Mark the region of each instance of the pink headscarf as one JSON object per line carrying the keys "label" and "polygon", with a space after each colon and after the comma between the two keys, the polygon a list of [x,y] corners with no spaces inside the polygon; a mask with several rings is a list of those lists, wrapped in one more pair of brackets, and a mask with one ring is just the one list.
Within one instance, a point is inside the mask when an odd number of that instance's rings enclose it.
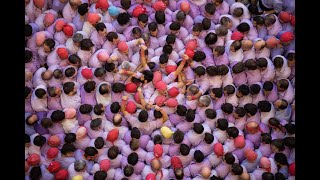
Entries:
{"label": "pink headscarf", "polygon": [[100,21],[100,17],[98,13],[89,13],[87,17],[88,22],[91,24],[95,24],[99,22]]}
{"label": "pink headscarf", "polygon": [[37,32],[35,39],[36,43],[37,46],[41,46],[44,42],[46,39],[45,33],[43,31],[41,32]]}
{"label": "pink headscarf", "polygon": [[98,60],[102,62],[106,62],[109,58],[109,55],[107,51],[102,51],[98,53],[97,58]]}

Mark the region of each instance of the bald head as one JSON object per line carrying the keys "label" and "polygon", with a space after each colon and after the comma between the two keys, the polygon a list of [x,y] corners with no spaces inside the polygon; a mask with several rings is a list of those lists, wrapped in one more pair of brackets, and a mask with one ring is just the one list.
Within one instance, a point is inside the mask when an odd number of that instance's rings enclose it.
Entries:
{"label": "bald head", "polygon": [[200,174],[201,172],[201,176],[206,179],[210,177],[211,171],[209,167],[206,166],[202,168]]}
{"label": "bald head", "polygon": [[159,171],[162,167],[162,165],[159,159],[153,159],[151,162],[151,167],[154,172],[155,172]]}
{"label": "bald head", "polygon": [[45,80],[50,80],[53,76],[53,72],[50,70],[48,70],[44,72],[41,74],[42,79]]}
{"label": "bald head", "polygon": [[258,128],[259,124],[258,126],[258,123],[252,121],[252,122],[247,123],[247,127],[250,128]]}
{"label": "bald head", "polygon": [[243,172],[240,176],[240,180],[250,180],[250,177],[248,173]]}
{"label": "bald head", "polygon": [[28,81],[32,79],[33,75],[34,74],[30,71],[29,70],[25,71],[25,81]]}
{"label": "bald head", "polygon": [[113,124],[117,126],[121,124],[122,120],[122,118],[121,114],[118,113],[114,115],[113,120]]}
{"label": "bald head", "polygon": [[250,40],[242,40],[241,42],[241,46],[242,50],[246,51],[252,49],[253,45],[253,42]]}
{"label": "bald head", "polygon": [[259,50],[263,49],[266,45],[266,44],[264,40],[259,40],[254,43],[254,48],[259,51]]}

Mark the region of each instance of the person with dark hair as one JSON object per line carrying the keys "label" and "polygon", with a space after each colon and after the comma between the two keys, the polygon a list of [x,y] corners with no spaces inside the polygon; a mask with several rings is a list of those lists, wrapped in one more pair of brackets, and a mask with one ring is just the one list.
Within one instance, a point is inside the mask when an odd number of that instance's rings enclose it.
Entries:
{"label": "person with dark hair", "polygon": [[268,101],[264,100],[263,101],[259,101],[258,103],[258,107],[260,111],[261,117],[261,123],[263,123],[267,125],[270,118],[273,118],[275,115],[275,109],[272,103]]}
{"label": "person with dark hair", "polygon": [[95,92],[96,86],[96,82],[94,81],[89,81],[85,82],[82,86],[81,84],[80,90],[81,102],[81,104],[87,104],[92,105],[92,106],[96,104],[96,100],[95,96],[96,90]]}
{"label": "person with dark hair", "polygon": [[236,2],[230,5],[229,3],[230,7],[230,14],[235,18],[241,21],[245,19],[250,20],[251,16],[249,11],[246,5],[245,5],[241,2]]}
{"label": "person with dark hair", "polygon": [[125,39],[125,37],[121,34],[116,33],[118,32],[111,31],[109,32],[108,32],[106,36],[107,40],[104,43],[102,47],[103,49],[107,50],[107,51],[110,55],[113,51],[113,49],[117,48],[117,46],[118,42]]}
{"label": "person with dark hair", "polygon": [[47,87],[43,85],[37,85],[31,96],[31,106],[33,110],[37,112],[44,111],[48,111],[47,104]]}
{"label": "person with dark hair", "polygon": [[262,84],[260,82],[250,85],[250,92],[252,99],[252,103],[256,105],[258,105],[258,104],[260,101],[264,101],[265,99],[264,94],[263,96]]}
{"label": "person with dark hair", "polygon": [[274,158],[275,161],[278,167],[278,173],[282,173],[284,177],[284,178],[288,178],[289,174],[288,169],[289,163],[288,165],[288,160],[286,155],[282,153],[275,153]]}
{"label": "person with dark hair", "polygon": [[239,102],[238,97],[237,99],[236,92],[237,90],[234,84],[231,84],[227,85],[223,87],[224,93],[224,95],[226,99],[226,103],[230,103],[232,106],[237,107]]}
{"label": "person with dark hair", "polygon": [[70,81],[63,84],[63,91],[61,95],[61,102],[62,108],[72,108],[79,109],[77,108],[81,105],[80,88],[79,83]]}
{"label": "person with dark hair", "polygon": [[116,18],[116,20],[111,22],[111,23],[115,29],[117,33],[123,33],[124,30],[128,27],[129,27],[130,23],[130,19],[131,17],[128,12],[123,12],[119,14]]}
{"label": "person with dark hair", "polygon": [[187,37],[189,33],[187,29],[183,27],[181,27],[180,23],[178,21],[174,21],[170,23],[167,23],[165,26],[166,30],[166,34],[174,34],[176,35],[178,39],[184,40]]}
{"label": "person with dark hair", "polygon": [[279,99],[274,102],[275,111],[275,115],[274,117],[280,120],[285,120],[287,123],[290,122],[291,115],[291,111],[292,111],[291,107],[288,102],[289,101],[287,101],[283,99]]}
{"label": "person with dark hair", "polygon": [[225,51],[227,54],[229,58],[230,62],[231,63],[235,62],[239,62],[243,60],[244,56],[243,57],[243,52],[241,48],[241,41],[230,40],[226,42],[225,47]]}
{"label": "person with dark hair", "polygon": [[294,88],[290,81],[287,79],[281,79],[276,82],[276,83],[279,96],[279,99],[283,99],[287,101],[290,105],[293,102],[295,93],[294,92]]}
{"label": "person with dark hair", "polygon": [[213,132],[214,138],[215,136],[220,143],[224,143],[227,139],[228,138],[226,130],[228,128],[228,124],[229,124],[227,120],[228,119],[221,118],[217,120],[216,124],[216,128]]}
{"label": "person with dark hair", "polygon": [[194,19],[189,15],[189,13],[184,11],[180,9],[178,9],[172,13],[171,18],[172,16],[172,21],[177,21],[181,24],[180,25],[184,27],[188,30],[191,28],[194,23]]}

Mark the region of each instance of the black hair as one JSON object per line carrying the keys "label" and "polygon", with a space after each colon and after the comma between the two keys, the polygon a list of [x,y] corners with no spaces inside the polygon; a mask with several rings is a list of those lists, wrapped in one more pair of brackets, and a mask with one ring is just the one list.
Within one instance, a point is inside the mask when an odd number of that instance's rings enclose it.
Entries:
{"label": "black hair", "polygon": [[88,81],[84,83],[84,90],[88,93],[90,93],[95,90],[96,84],[96,82],[94,81]]}
{"label": "black hair", "polygon": [[243,168],[240,164],[236,163],[233,163],[231,169],[232,173],[234,173],[236,175],[241,175],[243,172]]}
{"label": "black hair", "polygon": [[44,43],[46,45],[51,49],[49,50],[53,50],[54,46],[55,48],[55,43],[54,39],[50,38],[49,38],[45,40]]}
{"label": "black hair", "polygon": [[110,93],[109,89],[109,85],[107,84],[104,84],[100,85],[99,89],[99,93],[103,95],[106,94]]}
{"label": "black hair", "polygon": [[246,111],[245,111],[244,107],[236,107],[235,111],[234,112],[240,117],[244,117],[246,115]]}
{"label": "black hair", "polygon": [[132,34],[136,35],[140,35],[138,36],[141,37],[142,32],[140,28],[141,27],[134,27],[132,30]]}
{"label": "black hair", "polygon": [[138,21],[141,21],[143,23],[147,23],[148,21],[148,15],[144,13],[140,14],[138,17]]}
{"label": "black hair", "polygon": [[264,172],[262,175],[262,180],[274,180],[274,176],[273,173],[269,172]]}
{"label": "black hair", "polygon": [[205,8],[205,12],[206,12],[211,15],[215,15],[214,14],[216,10],[216,6],[212,3],[206,3]]}
{"label": "black hair", "polygon": [[186,156],[190,153],[190,147],[188,145],[184,144],[180,144],[180,151],[181,155]]}
{"label": "black hair", "polygon": [[31,62],[32,60],[33,55],[32,51],[28,50],[25,50],[25,63]]}
{"label": "black hair", "polygon": [[263,84],[263,89],[266,91],[271,91],[272,90],[274,85],[273,82],[269,81],[265,81]]}
{"label": "black hair", "polygon": [[158,28],[158,26],[156,22],[152,22],[148,24],[148,30],[151,32],[153,32],[157,30]]}
{"label": "black hair", "polygon": [[238,90],[241,94],[245,96],[249,94],[250,92],[249,86],[246,84],[241,84],[238,88]]}
{"label": "black hair", "polygon": [[178,10],[178,12],[176,14],[176,18],[178,21],[182,21],[185,20],[186,16],[186,13],[184,11]]}
{"label": "black hair", "polygon": [[237,27],[237,30],[242,33],[246,32],[250,30],[250,27],[248,23],[244,22],[240,23]]}
{"label": "black hair", "polygon": [[223,94],[223,89],[221,88],[212,88],[211,91],[214,95],[215,94],[216,97],[221,98]]}
{"label": "black hair", "polygon": [[258,94],[261,90],[261,89],[260,85],[256,84],[252,84],[250,87],[250,92],[253,96],[254,95]]}
{"label": "black hair", "polygon": [[287,61],[291,61],[295,60],[295,52],[292,52],[288,53],[286,57],[287,59]]}
{"label": "black hair", "polygon": [[174,44],[176,40],[176,35],[174,34],[168,34],[166,38],[166,43],[169,44]]}
{"label": "black hair", "polygon": [[277,68],[282,68],[282,67],[284,63],[284,61],[282,57],[276,57],[275,59],[274,57],[273,63],[276,69]]}
{"label": "black hair", "polygon": [[40,166],[33,166],[30,171],[29,174],[29,176],[30,180],[40,180],[42,177],[42,172]]}
{"label": "black hair", "polygon": [[30,88],[27,86],[25,86],[25,99],[31,92],[31,88]]}
{"label": "black hair", "polygon": [[76,134],[74,133],[67,133],[64,138],[64,142],[67,143],[72,143],[76,141]]}
{"label": "black hair", "polygon": [[262,58],[258,58],[256,61],[256,65],[260,68],[263,68],[268,66],[268,60],[267,62],[266,58],[260,57]]}
{"label": "black hair", "polygon": [[35,90],[35,93],[36,97],[41,99],[42,98],[46,95],[46,91],[44,89],[40,88],[39,88]]}
{"label": "black hair", "polygon": [[245,61],[245,67],[249,70],[256,70],[258,66],[257,67],[256,60],[253,59],[249,59]]}
{"label": "black hair", "polygon": [[27,134],[25,134],[25,143],[30,143],[31,141],[30,136]]}
{"label": "black hair", "polygon": [[138,162],[138,154],[135,152],[133,152],[129,154],[127,160],[128,164],[132,165],[133,166],[137,164]]}
{"label": "black hair", "polygon": [[91,120],[90,124],[90,128],[93,130],[97,130],[101,125],[102,123],[102,119],[100,118],[96,118],[92,120]]}
{"label": "black hair", "polygon": [[202,51],[196,51],[194,54],[193,60],[197,62],[200,62],[204,60],[205,58],[206,60],[206,54]]}
{"label": "black hair", "polygon": [[129,165],[126,165],[123,170],[123,172],[126,177],[130,177],[134,172],[134,170],[133,166]]}
{"label": "black hair", "polygon": [[176,113],[180,116],[185,116],[185,115],[187,111],[187,110],[186,106],[178,104],[180,105],[177,106]]}
{"label": "black hair", "polygon": [[130,15],[126,12],[122,12],[124,13],[120,13],[117,18],[117,21],[120,26],[122,26],[130,22]]}
{"label": "black hair", "polygon": [[244,105],[244,109],[246,110],[247,114],[251,114],[249,115],[253,116],[257,113],[258,109],[258,106],[252,103],[246,103],[248,104]]}
{"label": "black hair", "polygon": [[159,144],[161,145],[162,143],[162,136],[158,134],[154,136],[153,139],[154,145]]}
{"label": "black hair", "polygon": [[217,113],[216,112],[214,109],[209,108],[205,110],[205,114],[207,118],[212,119],[216,118]]}
{"label": "black hair", "polygon": [[195,74],[199,76],[201,76],[205,75],[205,70],[204,66],[197,66],[194,70]]}
{"label": "black hair", "polygon": [[287,137],[283,139],[283,142],[285,146],[291,149],[295,148],[295,137]]}
{"label": "black hair", "polygon": [[295,134],[295,124],[289,123],[284,126],[288,134]]}
{"label": "black hair", "polygon": [[207,45],[211,45],[216,43],[218,39],[216,34],[212,32],[211,32],[206,35],[204,40]]}
{"label": "black hair", "polygon": [[228,128],[228,123],[227,119],[221,118],[217,120],[217,128],[224,131]]}
{"label": "black hair", "polygon": [[105,144],[105,142],[103,138],[101,137],[97,137],[94,142],[94,145],[96,149],[102,149]]}
{"label": "black hair", "polygon": [[168,62],[169,56],[168,54],[164,53],[160,55],[159,60],[159,64],[164,64]]}
{"label": "black hair", "polygon": [[140,139],[141,135],[141,134],[140,130],[136,127],[133,127],[131,130],[130,134],[131,138]]}
{"label": "black hair", "polygon": [[32,26],[30,24],[26,24],[25,27],[25,37],[30,37],[32,34]]}
{"label": "black hair", "polygon": [[278,163],[282,165],[288,165],[288,161],[286,155],[282,153],[275,153],[274,158],[274,160]]}
{"label": "black hair", "polygon": [[265,143],[266,144],[270,144],[272,140],[271,134],[269,133],[262,133],[261,136],[261,142]]}
{"label": "black hair", "polygon": [[235,139],[237,136],[238,138],[239,132],[239,130],[235,127],[228,127],[226,130],[227,133],[229,137],[231,137]]}
{"label": "black hair", "polygon": [[115,32],[112,31],[107,33],[106,37],[108,41],[113,42],[113,39],[117,39],[118,38],[118,34]]}
{"label": "black hair", "polygon": [[259,15],[254,17],[253,16],[253,21],[255,21],[257,25],[264,25],[264,17]]}
{"label": "black hair", "polygon": [[156,110],[155,111],[154,109],[153,114],[156,119],[162,118],[163,116],[161,112]]}
{"label": "black hair", "polygon": [[68,79],[69,78],[75,75],[76,73],[76,69],[73,67],[68,67],[65,71],[65,75]]}
{"label": "black hair", "polygon": [[155,14],[155,19],[158,25],[159,24],[164,24],[166,19],[165,20],[165,15],[164,11],[156,11]]}
{"label": "black hair", "polygon": [[153,72],[149,70],[145,70],[141,72],[144,76],[144,78],[148,83],[152,81],[154,76],[153,77]]}
{"label": "black hair", "polygon": [[279,88],[286,89],[289,87],[289,80],[287,79],[280,79],[279,81],[278,79],[277,85]]}
{"label": "black hair", "polygon": [[230,103],[225,103],[221,105],[221,109],[224,113],[231,114],[232,113],[234,108],[232,104]]}
{"label": "black hair", "polygon": [[37,146],[42,147],[46,142],[47,141],[45,137],[41,135],[37,135],[33,140],[33,144]]}
{"label": "black hair", "polygon": [[228,96],[229,95],[234,94],[236,90],[234,86],[230,84],[228,85],[227,85],[223,88],[224,92],[225,90]]}
{"label": "black hair", "polygon": [[194,153],[194,158],[197,163],[201,163],[204,159],[204,155],[200,150],[196,150]]}
{"label": "black hair", "polygon": [[120,3],[124,10],[125,9],[126,10],[130,8],[131,6],[131,0],[120,0]]}
{"label": "black hair", "polygon": [[89,51],[92,46],[93,48],[94,44],[91,39],[86,38],[86,39],[81,40],[80,45],[80,49],[82,50]]}
{"label": "black hair", "polygon": [[106,70],[104,68],[100,67],[101,68],[96,68],[93,74],[95,75],[93,76],[100,77],[101,77],[106,74]]}
{"label": "black hair", "polygon": [[171,23],[169,27],[171,31],[172,30],[176,31],[180,30],[181,26],[179,22],[177,21],[175,21]]}
{"label": "black hair", "polygon": [[235,64],[232,68],[232,72],[235,74],[241,73],[241,72],[245,71],[245,64],[243,62],[239,62]]}
{"label": "black hair", "polygon": [[214,136],[210,133],[206,132],[205,134],[204,141],[205,142],[208,144],[209,144],[213,143],[214,139]]}
{"label": "black hair", "polygon": [[50,117],[53,122],[59,122],[63,120],[64,118],[65,120],[65,113],[61,110],[57,110],[53,111]]}
{"label": "black hair", "polygon": [[90,10],[88,9],[89,7],[88,3],[83,3],[81,4],[77,7],[77,12],[78,10],[79,15],[83,16],[84,15]]}
{"label": "black hair", "polygon": [[204,31],[205,29],[205,31],[210,29],[211,25],[211,20],[209,18],[205,17],[202,21],[202,26]]}
{"label": "black hair", "polygon": [[262,13],[259,13],[259,10],[257,5],[255,4],[249,4],[248,7],[249,12],[253,15],[258,15]]}
{"label": "black hair", "polygon": [[281,151],[284,151],[285,149],[285,145],[284,147],[283,140],[281,139],[274,139],[271,141],[271,145],[272,145],[278,148],[280,152]]}
{"label": "black hair", "polygon": [[227,65],[222,64],[222,65],[217,66],[219,73],[219,75],[223,76],[227,74],[229,71],[229,69]]}
{"label": "black hair", "polygon": [[107,172],[104,171],[104,170],[100,170],[95,172],[93,177],[94,179],[95,180],[105,180],[107,177]]}
{"label": "black hair", "polygon": [[201,32],[203,30],[203,26],[202,23],[195,23],[193,26],[192,31],[195,32]]}
{"label": "black hair", "polygon": [[276,21],[276,19],[274,15],[273,14],[269,14],[265,16],[264,19],[264,23],[266,27],[268,27],[275,23]]}
{"label": "black hair", "polygon": [[113,146],[109,148],[107,155],[108,155],[108,158],[112,160],[116,158],[120,152],[119,148],[118,147],[113,145]]}
{"label": "black hair", "polygon": [[215,76],[219,75],[219,71],[217,66],[210,66],[206,67],[206,72],[209,76],[213,77],[211,76]]}
{"label": "black hair", "polygon": [[191,109],[188,109],[185,115],[185,120],[188,122],[193,122],[195,118],[195,110]]}
{"label": "black hair", "polygon": [[138,119],[140,122],[146,122],[148,119],[148,112],[146,110],[142,110],[139,112]]}
{"label": "black hair", "polygon": [[63,145],[61,149],[61,153],[64,155],[68,154],[66,153],[71,153],[76,151],[77,150],[75,146],[72,144],[67,143],[63,144]]}
{"label": "black hair", "polygon": [[193,130],[198,134],[202,134],[204,130],[204,128],[201,123],[194,123],[193,126]]}
{"label": "black hair", "polygon": [[72,64],[82,63],[81,62],[81,61],[80,57],[76,54],[72,54],[68,57],[68,61]]}
{"label": "black hair", "polygon": [[261,112],[270,112],[271,110],[272,105],[271,104],[269,101],[263,100],[265,101],[259,101],[258,104],[258,108],[259,108]]}
{"label": "black hair", "polygon": [[89,156],[96,156],[94,155],[98,154],[98,152],[96,148],[94,147],[86,147],[84,151],[84,155]]}
{"label": "black hair", "polygon": [[244,12],[243,8],[239,7],[237,8],[235,8],[232,14],[233,16],[237,17],[241,17],[242,16]]}
{"label": "black hair", "polygon": [[227,164],[232,165],[234,162],[235,164],[235,159],[234,155],[230,152],[226,153],[224,156],[224,160],[225,160]]}
{"label": "black hair", "polygon": [[104,64],[104,68],[107,72],[111,72],[115,70],[116,69],[116,65],[114,63],[110,63],[106,62],[105,66]]}
{"label": "black hair", "polygon": [[163,53],[168,54],[168,55],[172,53],[173,49],[174,48],[170,45],[167,44],[163,46],[162,51]]}
{"label": "black hair", "polygon": [[274,177],[275,177],[275,180],[286,180],[287,179],[284,175],[283,173],[282,175],[282,173],[278,171],[278,173],[277,171]]}
{"label": "black hair", "polygon": [[87,114],[91,112],[93,108],[92,105],[88,104],[82,104],[81,106],[80,104],[79,111],[79,112],[83,114]]}
{"label": "black hair", "polygon": [[112,84],[111,88],[114,93],[120,93],[125,90],[125,85],[124,84],[119,82],[116,82]]}
{"label": "black hair", "polygon": [[104,31],[102,30],[106,29],[106,27],[104,23],[100,22],[95,25],[95,29],[98,31]]}
{"label": "black hair", "polygon": [[63,90],[65,94],[69,94],[72,90],[73,92],[74,86],[75,88],[75,83],[73,82],[67,82],[63,84]]}

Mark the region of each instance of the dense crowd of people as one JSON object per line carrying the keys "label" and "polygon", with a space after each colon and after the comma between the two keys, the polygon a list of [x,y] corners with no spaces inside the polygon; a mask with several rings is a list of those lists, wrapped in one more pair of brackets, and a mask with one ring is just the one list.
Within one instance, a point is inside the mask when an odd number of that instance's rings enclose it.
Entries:
{"label": "dense crowd of people", "polygon": [[295,180],[295,0],[72,0],[25,0],[25,180],[32,180],[139,180],[200,179],[253,180]]}

